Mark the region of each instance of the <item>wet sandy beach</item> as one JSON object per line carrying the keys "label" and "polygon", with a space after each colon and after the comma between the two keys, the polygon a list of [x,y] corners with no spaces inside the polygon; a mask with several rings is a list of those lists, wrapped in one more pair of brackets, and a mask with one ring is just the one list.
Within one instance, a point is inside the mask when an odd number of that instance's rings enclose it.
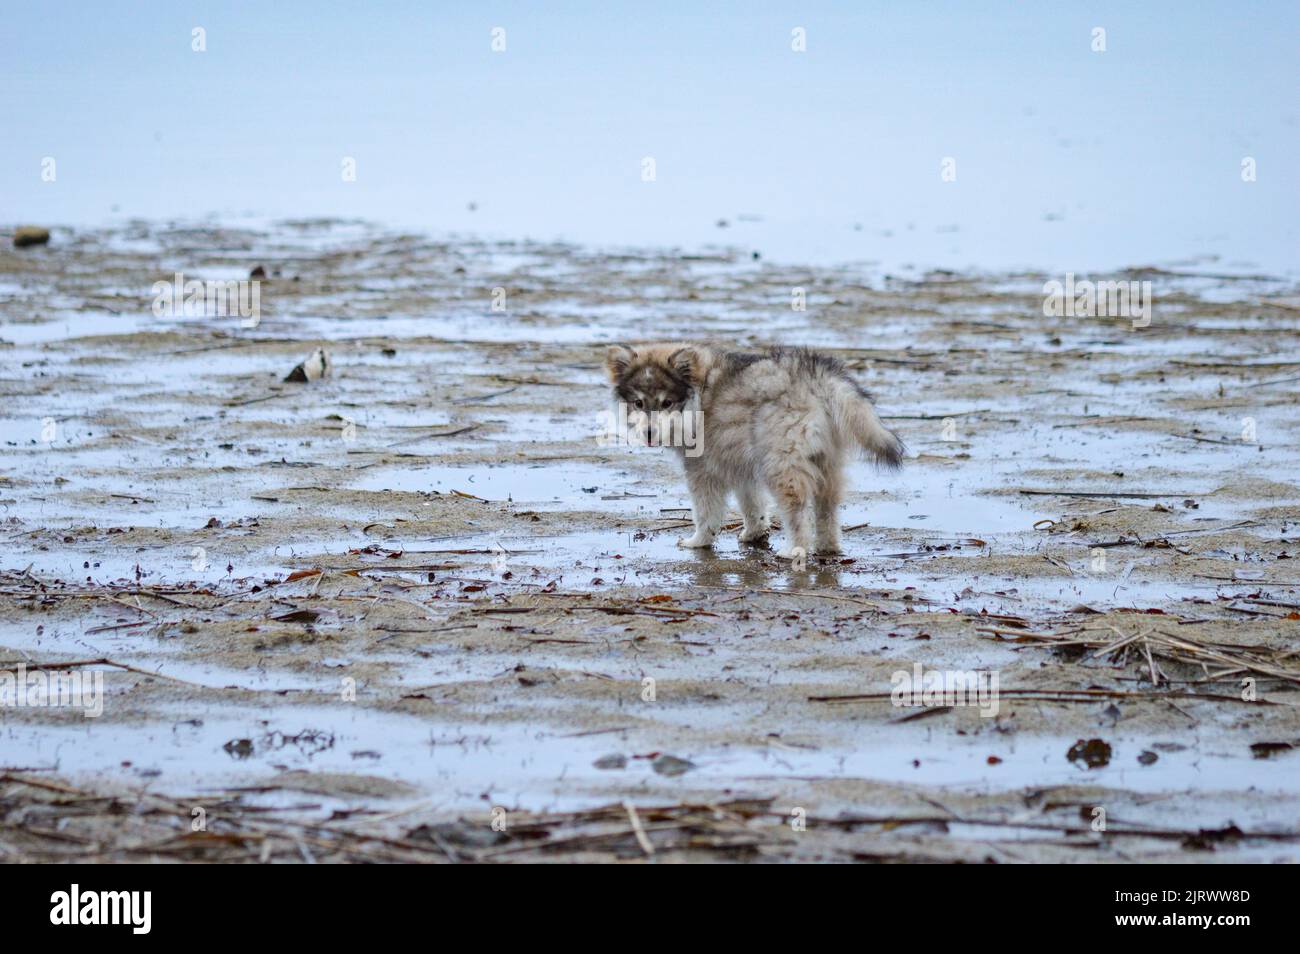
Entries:
{"label": "wet sandy beach", "polygon": [[[1265,276],[1225,276],[1203,261],[1108,276],[1153,282],[1152,321],[1043,316],[1044,274],[970,274],[778,265],[738,248],[706,254],[431,238],[353,222],[308,221],[245,229],[145,224],[55,234],[49,246],[0,250],[0,656],[5,670],[102,672],[102,716],[67,707],[0,706],[0,854],[6,860],[536,861],[581,858],[747,861],[1264,861],[1300,859],[1300,570],[1300,337],[1295,283]],[[677,548],[690,507],[675,463],[665,452],[601,443],[605,343],[670,338],[818,345],[845,359],[913,453],[896,475],[857,464],[844,513],[845,554],[798,570],[726,533],[712,553]],[[257,326],[229,317],[155,317],[154,281],[243,279],[264,269]],[[893,705],[894,674],[927,670],[996,672],[997,708]],[[329,353],[330,374],[307,384],[282,379],[316,347]]]}

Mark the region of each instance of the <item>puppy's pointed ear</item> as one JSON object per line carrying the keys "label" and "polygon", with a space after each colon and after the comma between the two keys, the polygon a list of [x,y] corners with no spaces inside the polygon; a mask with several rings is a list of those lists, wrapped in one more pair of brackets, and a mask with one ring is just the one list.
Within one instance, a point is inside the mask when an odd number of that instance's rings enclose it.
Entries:
{"label": "puppy's pointed ear", "polygon": [[677,374],[691,384],[697,384],[700,379],[701,356],[694,347],[684,347],[672,352],[668,359],[668,366]]}
{"label": "puppy's pointed ear", "polygon": [[637,354],[631,347],[621,345],[612,345],[607,349],[606,358],[606,366],[611,382],[617,383],[635,358]]}

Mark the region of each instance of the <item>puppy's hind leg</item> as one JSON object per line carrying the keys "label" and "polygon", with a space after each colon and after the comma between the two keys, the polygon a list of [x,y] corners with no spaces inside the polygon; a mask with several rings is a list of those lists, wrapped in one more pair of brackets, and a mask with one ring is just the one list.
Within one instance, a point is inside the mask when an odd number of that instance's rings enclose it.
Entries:
{"label": "puppy's hind leg", "polygon": [[814,525],[814,504],[816,480],[804,467],[793,465],[772,476],[771,488],[782,513],[787,540],[786,546],[777,553],[778,557],[802,563],[812,550]]}
{"label": "puppy's hind leg", "polygon": [[688,548],[705,548],[711,546],[725,519],[726,507],[726,489],[716,477],[697,470],[688,472],[687,479],[692,501],[695,534],[689,538],[680,538],[677,545]]}
{"label": "puppy's hind leg", "polygon": [[841,552],[839,509],[843,496],[843,475],[838,461],[831,461],[824,472],[822,481],[817,491],[815,504],[816,518],[816,551],[820,554],[835,554]]}
{"label": "puppy's hind leg", "polygon": [[744,519],[744,524],[739,537],[740,543],[754,543],[762,540],[768,536],[770,529],[770,520],[765,511],[762,490],[753,482],[745,482],[740,485],[737,491],[738,502]]}

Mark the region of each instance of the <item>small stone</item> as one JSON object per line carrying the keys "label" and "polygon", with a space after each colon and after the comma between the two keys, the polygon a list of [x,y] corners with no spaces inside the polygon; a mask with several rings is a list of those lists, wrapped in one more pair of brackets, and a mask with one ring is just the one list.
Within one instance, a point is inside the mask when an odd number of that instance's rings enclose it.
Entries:
{"label": "small stone", "polygon": [[20,248],[35,245],[47,244],[50,239],[50,233],[48,229],[36,226],[20,226],[14,229],[13,238],[13,245]]}
{"label": "small stone", "polygon": [[302,362],[296,366],[284,379],[287,382],[308,383],[319,379],[327,375],[329,371],[329,359],[324,349],[317,349]]}
{"label": "small stone", "polygon": [[1103,767],[1109,763],[1112,755],[1112,747],[1103,740],[1094,738],[1087,740],[1080,739],[1067,751],[1067,759],[1072,762],[1081,763],[1092,769]]}
{"label": "small stone", "polygon": [[222,747],[228,754],[237,759],[246,759],[252,755],[254,751],[254,745],[251,739],[243,738],[228,741]]}
{"label": "small stone", "polygon": [[672,777],[682,775],[696,767],[694,763],[674,756],[665,754],[656,758],[652,764],[652,769],[659,774]]}

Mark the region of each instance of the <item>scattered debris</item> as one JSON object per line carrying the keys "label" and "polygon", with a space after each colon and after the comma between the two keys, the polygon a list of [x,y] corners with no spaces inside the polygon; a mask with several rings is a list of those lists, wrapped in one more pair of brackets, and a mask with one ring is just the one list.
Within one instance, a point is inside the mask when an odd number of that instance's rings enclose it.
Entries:
{"label": "scattered debris", "polygon": [[[1298,729],[1300,496],[1286,410],[1294,404],[1296,334],[1262,295],[1199,297],[1197,280],[1168,287],[1174,325],[1138,338],[1094,320],[1042,324],[1033,275],[859,280],[837,270],[749,266],[749,252],[607,254],[564,245],[396,239],[391,233],[238,231],[205,249],[201,232],[136,224],[117,231],[82,230],[51,254],[10,254],[0,309],[10,361],[6,396],[24,411],[0,467],[0,612],[8,625],[0,676],[78,671],[104,678],[105,718],[86,733],[81,716],[34,708],[5,714],[7,767],[0,769],[0,855],[28,860],[446,861],[617,860],[1170,861],[1213,850],[1221,860],[1300,860],[1289,805]],[[800,573],[765,549],[739,546],[735,511],[713,552],[674,546],[689,501],[666,454],[597,444],[584,409],[607,406],[598,344],[623,332],[628,307],[647,308],[673,333],[829,344],[921,452],[897,478],[851,480],[844,555],[810,557]],[[301,283],[277,281],[277,320],[250,335],[235,323],[159,319],[106,289],[153,271],[161,258],[255,279],[248,250],[301,272]],[[962,702],[895,708],[890,676],[919,662],[927,670],[998,673],[997,713]],[[278,382],[284,366],[319,345],[322,382],[310,390]],[[816,291],[819,308],[761,325],[795,280]],[[1180,438],[1188,433],[1227,439],[1244,416],[1259,419],[1265,448]],[[871,323],[887,313],[908,316],[902,351]],[[482,287],[511,289],[510,311],[488,314]],[[1086,767],[1097,735],[1112,747],[1108,769]],[[1104,804],[1110,816],[1104,839],[1081,810]],[[193,805],[208,808],[208,832],[190,830]],[[705,305],[679,316],[669,300]]]}

